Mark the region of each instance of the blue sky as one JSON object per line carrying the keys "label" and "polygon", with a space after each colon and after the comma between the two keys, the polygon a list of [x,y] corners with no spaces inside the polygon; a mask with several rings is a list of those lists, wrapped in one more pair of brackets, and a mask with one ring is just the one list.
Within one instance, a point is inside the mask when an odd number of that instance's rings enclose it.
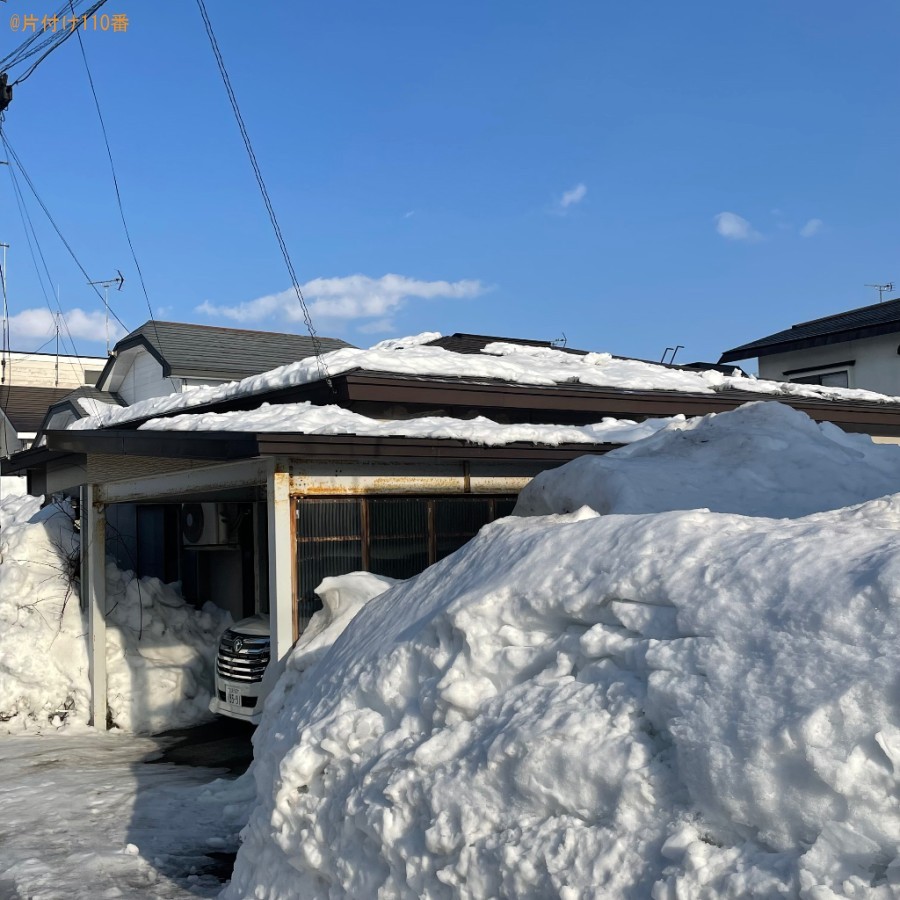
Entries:
{"label": "blue sky", "polygon": [[[678,360],[714,360],[725,349],[801,321],[877,300],[865,283],[897,280],[899,116],[893,53],[900,28],[900,6],[881,0],[851,7],[837,2],[673,3],[308,2],[208,0],[209,11],[318,331],[364,345],[395,334],[463,331],[549,339],[565,334],[572,346],[658,359],[667,345],[684,344]],[[157,318],[275,330],[302,330],[288,280],[193,2],[109,0],[105,10],[130,16],[127,33],[88,33],[83,37],[106,118],[130,227]],[[124,323],[133,328],[149,317],[118,218],[106,157],[77,44],[70,40],[18,88],[5,120],[6,134],[93,279],[125,273],[125,290],[110,296]],[[33,350],[49,337],[51,327],[5,168],[0,166],[0,241],[9,242],[9,298],[16,348]],[[102,308],[31,199],[29,207],[80,352],[103,352]],[[52,12],[58,0],[10,0],[0,5],[0,57],[23,39],[9,27],[9,15]]]}

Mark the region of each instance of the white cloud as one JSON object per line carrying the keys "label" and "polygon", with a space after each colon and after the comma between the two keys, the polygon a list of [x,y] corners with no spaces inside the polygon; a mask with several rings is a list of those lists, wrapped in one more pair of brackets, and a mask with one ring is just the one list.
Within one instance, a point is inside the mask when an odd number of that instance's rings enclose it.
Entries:
{"label": "white cloud", "polygon": [[[439,281],[425,281],[395,274],[388,274],[378,278],[358,274],[344,277],[314,279],[300,286],[313,320],[332,319],[347,320],[362,319],[375,319],[386,320],[412,299],[468,299],[481,295],[487,289],[479,280]],[[256,322],[274,318],[285,319],[292,322],[302,320],[303,316],[295,292],[292,288],[281,292],[264,296],[232,306],[216,305],[208,301],[196,307],[196,311],[212,316],[219,316],[239,322]]]}
{"label": "white cloud", "polygon": [[387,334],[394,333],[396,329],[392,320],[387,318],[385,319],[378,319],[368,323],[358,326],[357,331],[364,334]]}
{"label": "white cloud", "polygon": [[713,216],[716,224],[716,230],[719,235],[727,239],[732,240],[753,242],[761,239],[762,235],[753,228],[750,222],[736,213],[726,211]]}
{"label": "white cloud", "polygon": [[814,236],[822,229],[824,222],[818,218],[811,218],[803,225],[799,232],[802,237],[807,238]]}
{"label": "white cloud", "polygon": [[[78,307],[63,313],[64,324],[61,323],[61,334],[66,337],[100,343],[106,341],[106,329],[105,314],[101,311],[85,312]],[[25,309],[9,318],[10,331],[14,339],[20,340],[38,338],[47,338],[55,333],[56,320],[48,308],[40,308]],[[116,341],[126,333],[117,322],[111,318],[109,324],[109,333],[110,341]]]}
{"label": "white cloud", "polygon": [[585,198],[587,191],[587,186],[583,183],[579,183],[574,187],[564,192],[558,202],[558,211],[563,212],[567,210],[571,207],[578,204]]}

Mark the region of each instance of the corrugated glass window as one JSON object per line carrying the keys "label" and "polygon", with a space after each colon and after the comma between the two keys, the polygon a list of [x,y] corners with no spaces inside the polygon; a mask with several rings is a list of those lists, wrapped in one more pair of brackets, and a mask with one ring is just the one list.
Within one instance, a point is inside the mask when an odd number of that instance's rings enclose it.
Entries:
{"label": "corrugated glass window", "polygon": [[408,578],[422,571],[429,563],[429,553],[428,500],[421,498],[409,498],[383,499],[368,499],[369,541],[369,572],[395,578]]}
{"label": "corrugated glass window", "polygon": [[299,616],[301,631],[312,613],[323,606],[314,591],[323,578],[363,569],[362,512],[362,501],[357,499],[302,500],[297,506],[297,548],[299,599]]}
{"label": "corrugated glass window", "polygon": [[299,623],[302,630],[312,613],[322,606],[314,590],[323,578],[361,570],[396,578],[409,578],[463,546],[487,523],[510,513],[515,503],[515,497],[467,496],[445,497],[301,498],[297,504],[297,552],[299,599]]}
{"label": "corrugated glass window", "polygon": [[483,525],[491,521],[491,499],[462,497],[458,498],[435,499],[434,507],[435,558],[439,560],[454,552],[474,537]]}

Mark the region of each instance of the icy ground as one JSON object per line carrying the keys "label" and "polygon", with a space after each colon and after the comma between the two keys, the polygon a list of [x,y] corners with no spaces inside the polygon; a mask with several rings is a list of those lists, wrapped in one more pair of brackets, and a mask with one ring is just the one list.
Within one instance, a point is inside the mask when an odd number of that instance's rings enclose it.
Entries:
{"label": "icy ground", "polygon": [[171,739],[93,733],[84,735],[0,736],[0,900],[105,900],[111,898],[159,900],[216,896],[223,885],[213,873],[217,860],[209,854],[234,852],[246,812],[241,796],[242,783],[220,778],[222,770],[150,762]]}

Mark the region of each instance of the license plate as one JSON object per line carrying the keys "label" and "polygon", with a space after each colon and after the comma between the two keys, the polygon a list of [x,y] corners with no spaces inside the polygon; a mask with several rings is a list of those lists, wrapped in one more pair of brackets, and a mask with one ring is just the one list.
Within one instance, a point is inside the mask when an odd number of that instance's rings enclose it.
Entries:
{"label": "license plate", "polygon": [[241,691],[235,687],[230,686],[226,686],[226,702],[230,705],[240,707],[241,705]]}

